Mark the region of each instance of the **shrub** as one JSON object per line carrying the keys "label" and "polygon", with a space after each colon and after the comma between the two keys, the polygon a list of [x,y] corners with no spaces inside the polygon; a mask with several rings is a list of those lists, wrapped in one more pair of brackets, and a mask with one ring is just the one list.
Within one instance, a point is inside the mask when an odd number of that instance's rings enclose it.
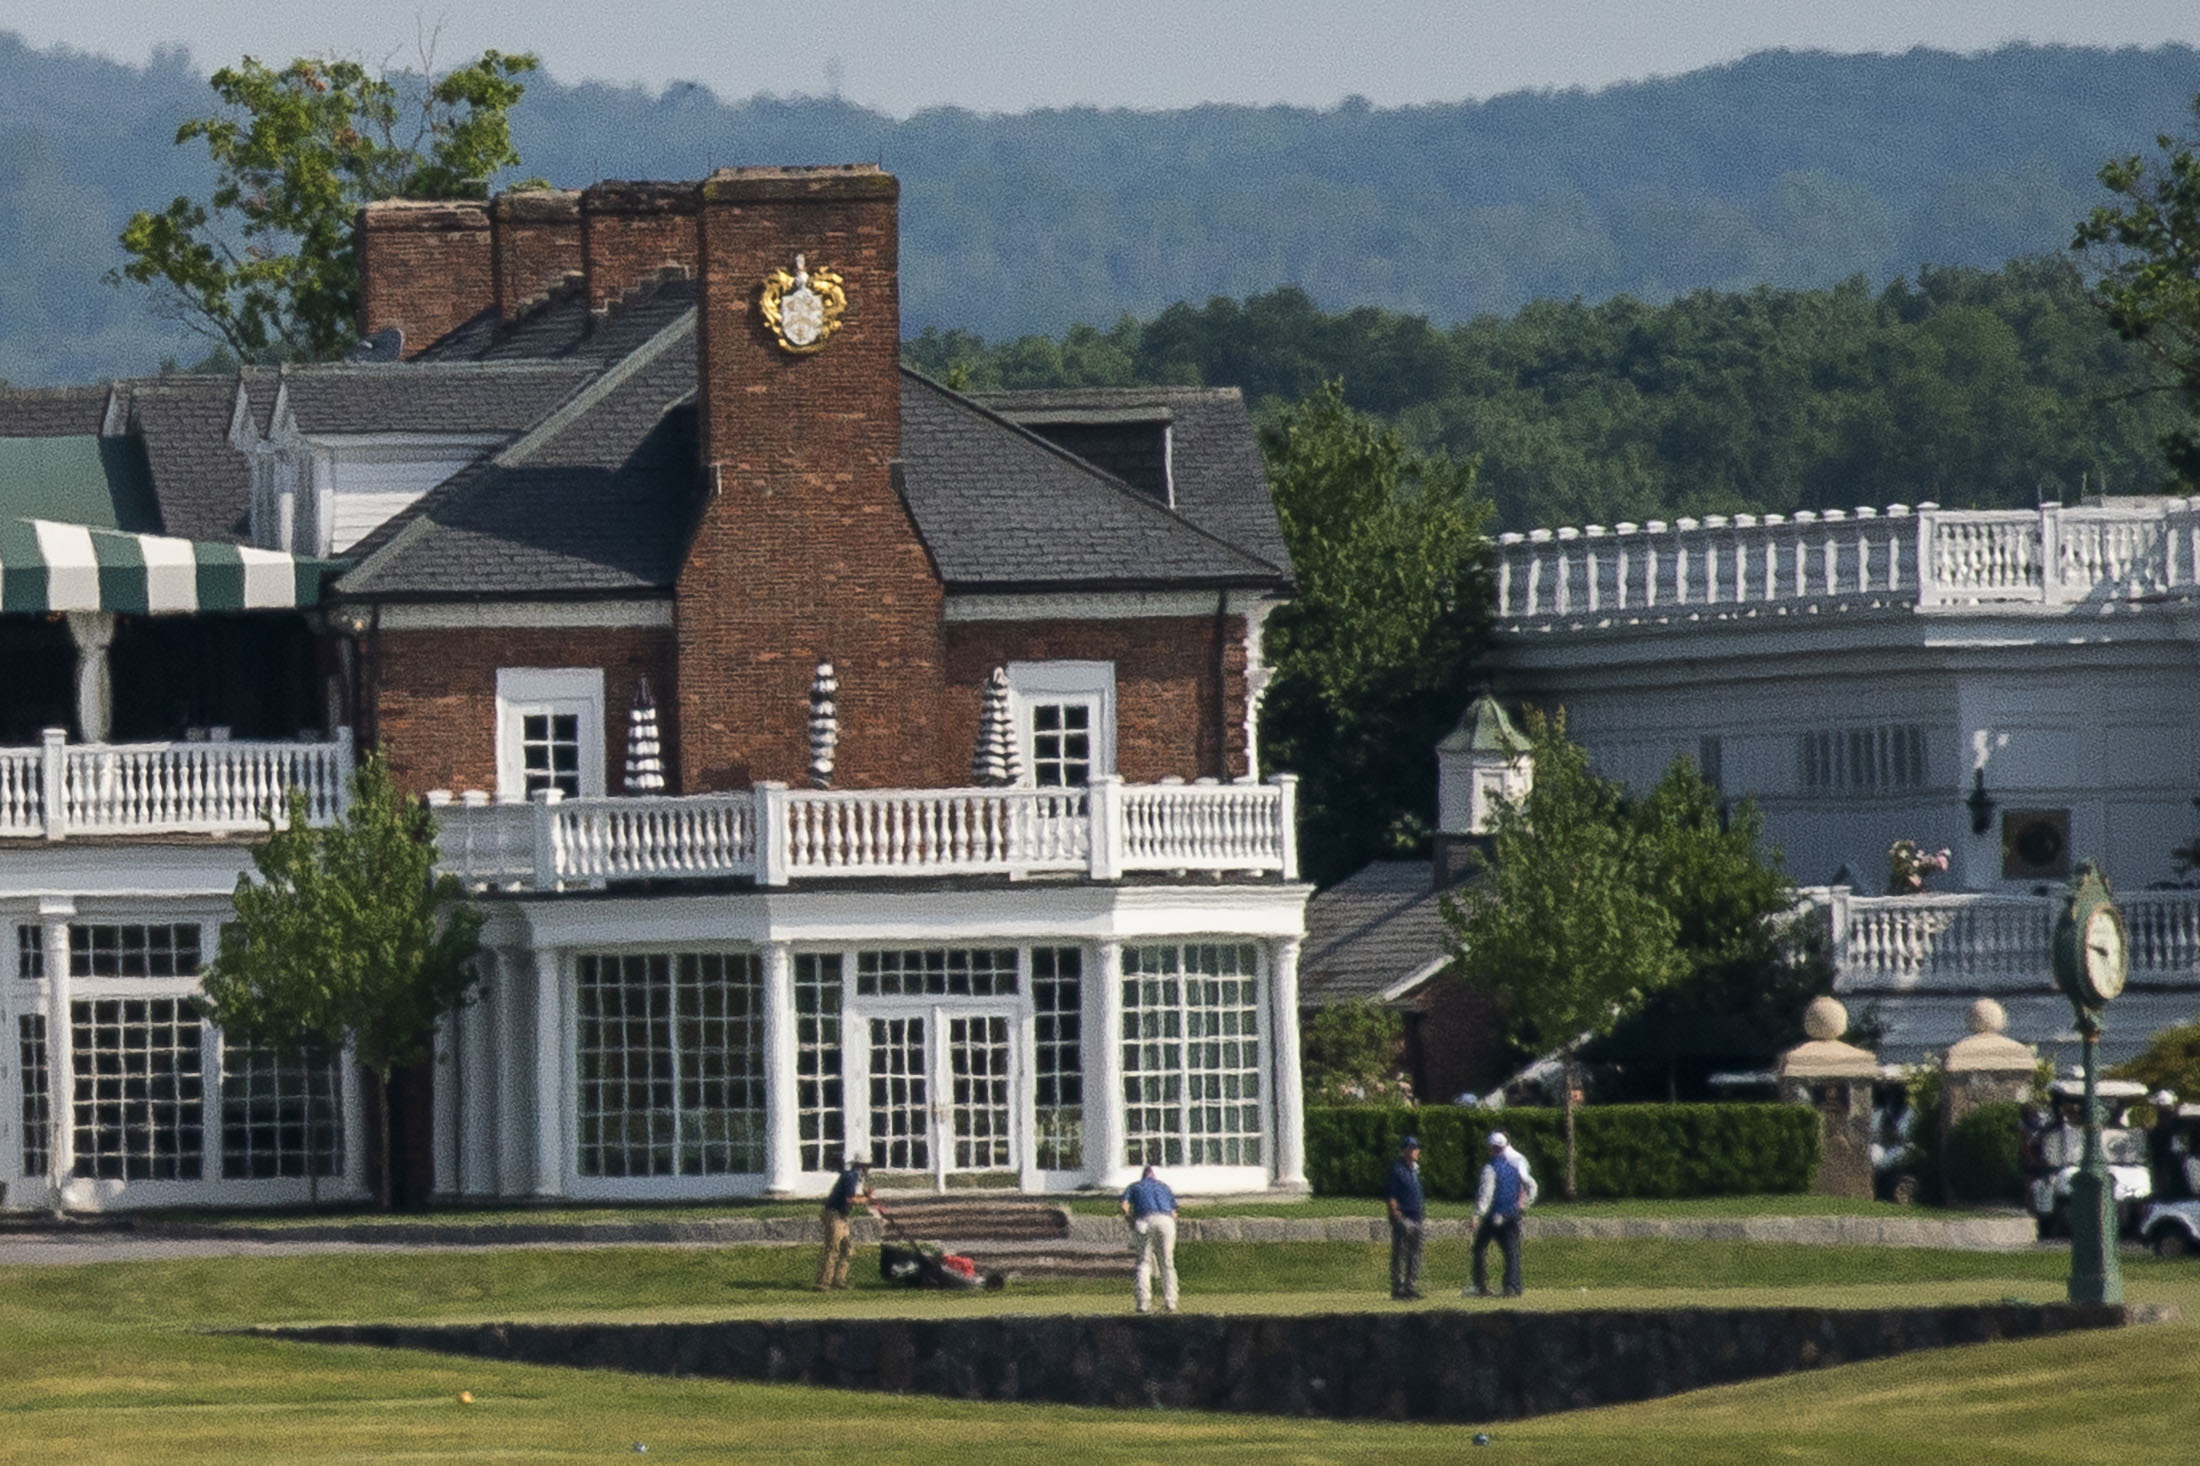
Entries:
{"label": "shrub", "polygon": [[1942,1173],[1949,1200],[1965,1203],[2010,1202],[2020,1199],[2022,1184],[2019,1105],[2009,1100],[1984,1103],[1964,1116],[1951,1128],[1941,1157]]}
{"label": "shrub", "polygon": [[[1820,1122],[1815,1110],[1802,1105],[1716,1103],[1712,1104],[1592,1106],[1577,1110],[1577,1178],[1583,1198],[1665,1198],[1807,1191],[1820,1157]],[[1401,1137],[1413,1133],[1423,1142],[1422,1175],[1427,1194],[1439,1199],[1471,1200],[1490,1130],[1502,1129],[1528,1158],[1539,1182],[1551,1196],[1564,1164],[1563,1117],[1557,1109],[1375,1108],[1310,1108],[1305,1121],[1309,1181],[1319,1195],[1379,1196]]]}

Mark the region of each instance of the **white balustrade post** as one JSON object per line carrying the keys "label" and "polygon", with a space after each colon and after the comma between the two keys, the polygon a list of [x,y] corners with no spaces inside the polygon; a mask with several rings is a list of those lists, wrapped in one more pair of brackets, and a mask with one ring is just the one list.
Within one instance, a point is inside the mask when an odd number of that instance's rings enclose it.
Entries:
{"label": "white balustrade post", "polygon": [[1300,778],[1294,774],[1278,774],[1269,781],[1279,790],[1277,817],[1277,835],[1279,843],[1280,874],[1286,881],[1296,881],[1299,876],[1298,847],[1296,820],[1296,786]]}
{"label": "white balustrade post", "polygon": [[1304,1172],[1304,1109],[1299,1027],[1298,968],[1302,941],[1295,937],[1279,939],[1273,944],[1270,988],[1273,1038],[1275,1177],[1278,1188],[1304,1190],[1307,1184]]}
{"label": "white balustrade post", "polygon": [[560,950],[536,951],[533,1014],[533,1082],[534,1157],[532,1194],[550,1197],[561,1193],[566,1132],[563,1075],[563,1015]]}
{"label": "white balustrade post", "polygon": [[43,962],[47,978],[46,1041],[48,1112],[49,1209],[58,1217],[65,1209],[65,1190],[74,1172],[74,1079],[69,924],[76,912],[72,901],[43,899],[39,904]]}
{"label": "white balustrade post", "polygon": [[1119,941],[1105,940],[1097,943],[1093,973],[1083,992],[1085,1046],[1084,1071],[1088,1077],[1084,1108],[1084,1152],[1090,1179],[1099,1186],[1109,1186],[1116,1168],[1123,1163],[1126,1133],[1123,1071],[1122,947]]}
{"label": "white balustrade post", "polygon": [[330,807],[333,818],[340,818],[348,809],[355,768],[354,732],[349,726],[340,726],[335,731],[334,740],[337,749],[331,773],[335,788],[331,792]]}
{"label": "white balustrade post", "polygon": [[2091,590],[2090,584],[2076,577],[2067,576],[2061,552],[2061,505],[2049,500],[2038,507],[2041,562],[2040,596],[2043,602],[2052,604],[2081,599]]}
{"label": "white balustrade post", "polygon": [[41,784],[43,822],[45,838],[50,841],[61,841],[67,835],[66,766],[66,729],[48,728],[42,731]]}
{"label": "white balustrade post", "polygon": [[538,891],[553,891],[559,888],[559,863],[556,836],[556,805],[562,801],[562,791],[554,788],[536,790],[531,801],[533,828],[533,886]]}
{"label": "white balustrade post", "polygon": [[1941,604],[1946,598],[1946,588],[1935,560],[1935,542],[1938,504],[1925,500],[1916,506],[1916,564],[1919,605]]}
{"label": "white balustrade post", "polygon": [[755,855],[755,883],[760,886],[785,886],[789,880],[790,844],[788,788],[782,781],[757,781],[752,790]]}
{"label": "white balustrade post", "polygon": [[800,1170],[797,1083],[797,1047],[798,1031],[793,988],[793,955],[786,942],[770,942],[763,953],[766,1118],[765,1172],[767,1194],[782,1196],[794,1194]]}
{"label": "white balustrade post", "polygon": [[1122,784],[1119,775],[1103,775],[1092,778],[1089,784],[1087,805],[1090,824],[1089,855],[1089,874],[1093,880],[1115,880],[1122,874],[1124,841]]}

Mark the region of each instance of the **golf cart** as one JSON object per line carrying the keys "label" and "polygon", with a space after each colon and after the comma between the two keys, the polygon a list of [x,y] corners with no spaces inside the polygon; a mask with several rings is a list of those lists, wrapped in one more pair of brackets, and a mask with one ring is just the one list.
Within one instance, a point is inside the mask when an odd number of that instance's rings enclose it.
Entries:
{"label": "golf cart", "polygon": [[2200,1254],[2200,1200],[2188,1200],[2149,1204],[2139,1224],[2138,1235],[2157,1255],[2167,1260]]}
{"label": "golf cart", "polygon": [[[2028,1207],[2042,1238],[2069,1234],[2069,1190],[2083,1153],[2084,1086],[2080,1079],[2062,1079],[2049,1086],[2054,1118],[2037,1139],[2037,1160],[2027,1192]],[[2146,1086],[2135,1081],[2102,1079],[2096,1085],[2102,1112],[2102,1151],[2110,1172],[2120,1231],[2131,1231],[2153,1192],[2146,1133],[2130,1125],[2126,1114],[2132,1105],[2148,1098]]]}

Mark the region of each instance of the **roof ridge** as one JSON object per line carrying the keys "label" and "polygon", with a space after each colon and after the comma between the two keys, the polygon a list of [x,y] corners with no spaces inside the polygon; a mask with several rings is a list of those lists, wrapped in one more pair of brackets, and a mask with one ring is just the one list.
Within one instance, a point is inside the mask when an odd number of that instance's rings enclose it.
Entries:
{"label": "roof ridge", "polygon": [[904,364],[900,367],[902,374],[935,391],[949,401],[991,421],[1090,475],[1100,486],[1111,490],[1146,511],[1158,513],[1173,525],[1198,536],[1226,552],[1288,581],[1291,577],[1287,571],[1189,520],[1172,506],[1160,502],[1085,459],[964,394],[960,393]]}
{"label": "roof ridge", "polygon": [[523,462],[534,452],[560,434],[565,427],[654,362],[681,339],[696,332],[698,312],[690,308],[615,363],[601,371],[532,428],[490,458],[490,462],[502,468]]}

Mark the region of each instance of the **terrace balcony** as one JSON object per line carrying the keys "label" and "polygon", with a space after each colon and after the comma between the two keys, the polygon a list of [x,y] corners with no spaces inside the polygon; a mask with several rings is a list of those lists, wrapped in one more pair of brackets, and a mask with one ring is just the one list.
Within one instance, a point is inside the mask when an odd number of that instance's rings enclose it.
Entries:
{"label": "terrace balcony", "polygon": [[429,795],[441,820],[442,864],[470,886],[548,891],[632,880],[749,879],[761,886],[783,886],[794,880],[1067,874],[1108,881],[1128,873],[1210,871],[1297,878],[1295,776],[1283,775],[1265,784],[1126,784],[1109,776],[1086,787],[817,791],[764,781],[751,790],[719,794],[568,799],[544,790],[528,802],[493,803],[482,793]]}
{"label": "terrace balcony", "polygon": [[234,741],[219,736],[201,740],[118,744],[68,742],[63,729],[47,729],[39,746],[0,748],[0,838],[62,841],[74,837],[155,836],[219,836],[263,831],[270,811],[280,816],[292,788],[305,792],[309,820],[322,825],[338,817],[346,800],[354,763],[351,730],[341,728],[329,741]]}
{"label": "terrace balcony", "polygon": [[1496,559],[1499,632],[1565,632],[1688,625],[1711,621],[1864,610],[2010,611],[2189,600],[2200,595],[2200,499],[2168,498],[2071,508],[2051,503],[2029,511],[1944,510],[1932,503],[1756,516],[1746,514],[1502,534]]}

